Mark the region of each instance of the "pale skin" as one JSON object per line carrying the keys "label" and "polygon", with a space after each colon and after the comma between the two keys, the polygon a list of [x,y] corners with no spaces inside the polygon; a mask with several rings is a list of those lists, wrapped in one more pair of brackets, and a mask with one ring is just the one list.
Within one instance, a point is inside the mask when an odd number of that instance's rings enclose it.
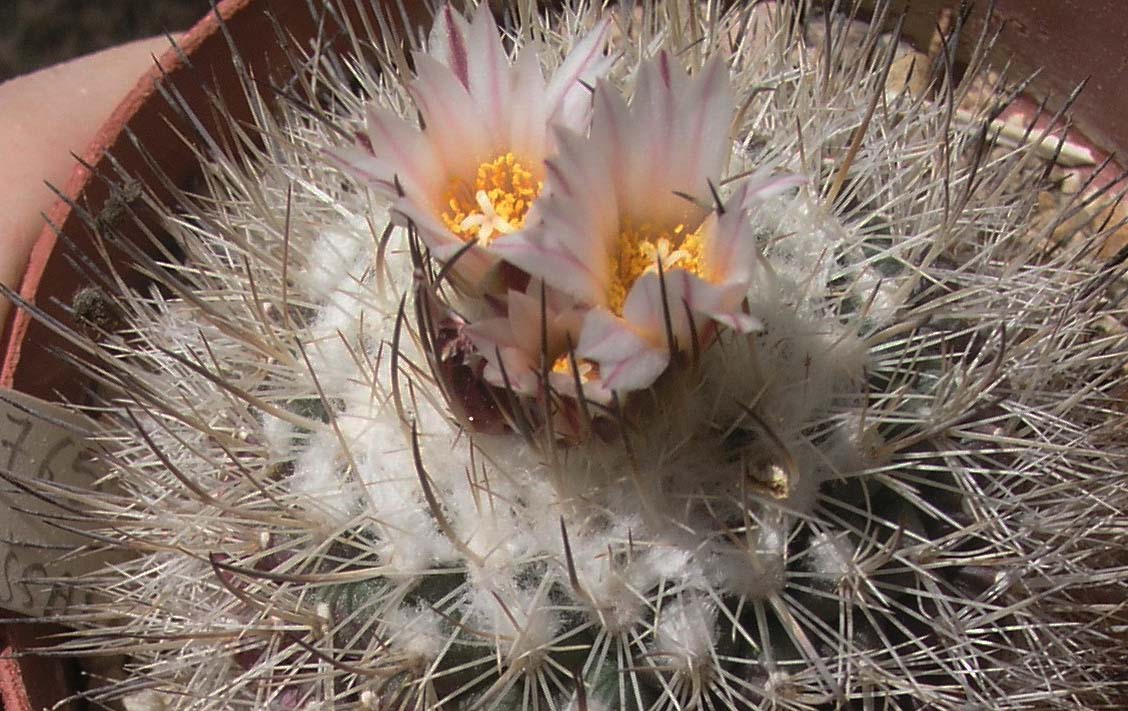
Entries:
{"label": "pale skin", "polygon": [[[140,77],[169,46],[169,38],[159,37],[132,42],[0,83],[0,282],[18,291],[30,250],[45,224],[44,214],[58,198],[48,184],[63,190],[76,164],[73,154],[81,155],[97,131]],[[12,305],[0,296],[0,326],[6,322]]]}

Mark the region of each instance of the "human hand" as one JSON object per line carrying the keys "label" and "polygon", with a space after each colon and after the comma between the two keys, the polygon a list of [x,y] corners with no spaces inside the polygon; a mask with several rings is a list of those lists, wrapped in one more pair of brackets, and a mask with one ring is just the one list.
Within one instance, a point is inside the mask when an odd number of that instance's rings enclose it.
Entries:
{"label": "human hand", "polygon": [[[156,37],[129,43],[37,71],[0,84],[0,282],[17,291],[32,248],[45,222],[43,215],[58,198],[47,184],[63,189],[77,163],[71,153],[81,155],[98,130],[142,74],[170,45],[167,37]],[[6,321],[10,304],[0,296],[0,332]]]}

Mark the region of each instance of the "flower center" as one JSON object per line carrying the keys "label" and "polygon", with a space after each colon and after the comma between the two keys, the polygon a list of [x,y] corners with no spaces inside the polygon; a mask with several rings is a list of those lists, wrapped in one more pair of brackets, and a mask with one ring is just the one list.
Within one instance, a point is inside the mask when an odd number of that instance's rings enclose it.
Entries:
{"label": "flower center", "polygon": [[476,238],[484,247],[497,235],[509,234],[522,229],[529,208],[541,190],[542,183],[509,152],[479,166],[474,184],[470,185],[460,179],[453,180],[448,192],[447,209],[441,216],[448,229],[465,241]]}
{"label": "flower center", "polygon": [[688,233],[684,224],[679,224],[671,230],[659,230],[647,224],[636,227],[631,222],[624,222],[619,235],[617,251],[612,256],[608,294],[608,306],[614,314],[621,316],[626,297],[636,280],[648,271],[656,271],[660,262],[664,273],[676,267],[701,277],[704,269],[703,249],[704,239],[699,229]]}
{"label": "flower center", "polygon": [[[580,383],[587,383],[598,378],[599,372],[597,366],[592,362],[587,360],[577,359],[576,364]],[[571,359],[568,353],[564,353],[555,360],[551,368],[551,372],[568,376],[574,378],[575,376],[572,367]]]}

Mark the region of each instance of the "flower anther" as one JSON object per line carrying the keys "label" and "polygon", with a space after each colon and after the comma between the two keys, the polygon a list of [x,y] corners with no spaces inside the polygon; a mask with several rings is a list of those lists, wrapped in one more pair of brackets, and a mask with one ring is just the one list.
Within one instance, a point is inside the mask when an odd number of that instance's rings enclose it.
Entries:
{"label": "flower anther", "polygon": [[747,334],[761,328],[759,320],[747,311],[744,304],[756,270],[758,247],[753,222],[755,209],[763,201],[803,182],[794,175],[774,175],[768,166],[729,184],[724,200],[712,186],[724,183],[735,108],[728,69],[715,58],[691,75],[664,51],[640,65],[630,99],[605,80],[594,88],[591,130],[586,134],[561,129],[556,132],[559,152],[545,161],[545,188],[537,203],[537,221],[491,245],[495,254],[586,308],[576,347],[577,357],[595,363],[604,389],[622,392],[649,388],[671,363],[674,354],[710,345],[720,327]]}
{"label": "flower anther", "polygon": [[442,214],[442,219],[451,232],[465,241],[476,238],[481,246],[487,246],[496,235],[512,234],[523,228],[529,208],[540,193],[542,182],[510,151],[479,166],[473,186],[457,179],[451,182],[446,204],[449,209]]}
{"label": "flower anther", "polygon": [[611,261],[610,277],[607,288],[607,302],[609,310],[617,316],[622,316],[627,295],[639,277],[646,273],[658,271],[659,263],[664,272],[676,267],[696,276],[707,279],[704,256],[704,237],[700,229],[689,231],[683,223],[669,230],[658,229],[646,224],[635,227],[628,221],[622,225]]}
{"label": "flower anther", "polygon": [[[540,43],[527,43],[511,54],[487,3],[480,3],[469,20],[446,4],[439,9],[425,50],[412,53],[415,76],[405,83],[405,97],[413,104],[419,120],[375,104],[368,109],[365,127],[358,132],[353,146],[340,146],[328,151],[329,159],[372,191],[392,201],[392,215],[400,225],[410,225],[438,261],[459,258],[453,271],[459,285],[471,292],[492,288],[489,277],[498,261],[491,243],[499,237],[521,232],[534,202],[539,199],[545,159],[557,152],[550,126],[586,133],[591,112],[590,87],[608,72],[614,59],[604,51],[611,30],[608,18],[597,22],[585,35],[577,35],[559,61],[552,61]],[[545,77],[544,67],[555,65],[552,75]]]}

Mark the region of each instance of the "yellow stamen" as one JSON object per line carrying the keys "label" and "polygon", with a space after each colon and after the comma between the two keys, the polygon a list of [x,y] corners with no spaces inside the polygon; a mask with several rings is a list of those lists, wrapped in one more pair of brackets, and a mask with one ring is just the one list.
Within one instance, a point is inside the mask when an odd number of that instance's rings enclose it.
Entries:
{"label": "yellow stamen", "polygon": [[[586,383],[598,377],[598,371],[594,363],[584,360],[577,360],[577,369],[579,373],[581,383]],[[573,372],[571,365],[571,359],[568,353],[564,353],[555,360],[551,368],[551,372],[565,375],[572,376]]]}
{"label": "yellow stamen", "polygon": [[647,223],[635,228],[630,222],[624,222],[620,232],[616,251],[612,256],[608,294],[608,304],[611,311],[620,317],[626,297],[636,280],[648,271],[656,271],[659,261],[664,272],[675,267],[703,277],[704,269],[704,238],[699,229],[687,233],[685,225],[680,224],[671,229],[657,229]]}
{"label": "yellow stamen", "polygon": [[496,235],[512,233],[522,228],[529,208],[541,190],[542,183],[509,152],[480,165],[473,186],[460,179],[453,180],[448,191],[447,210],[440,216],[449,230],[464,240],[477,238],[480,245],[487,245]]}

